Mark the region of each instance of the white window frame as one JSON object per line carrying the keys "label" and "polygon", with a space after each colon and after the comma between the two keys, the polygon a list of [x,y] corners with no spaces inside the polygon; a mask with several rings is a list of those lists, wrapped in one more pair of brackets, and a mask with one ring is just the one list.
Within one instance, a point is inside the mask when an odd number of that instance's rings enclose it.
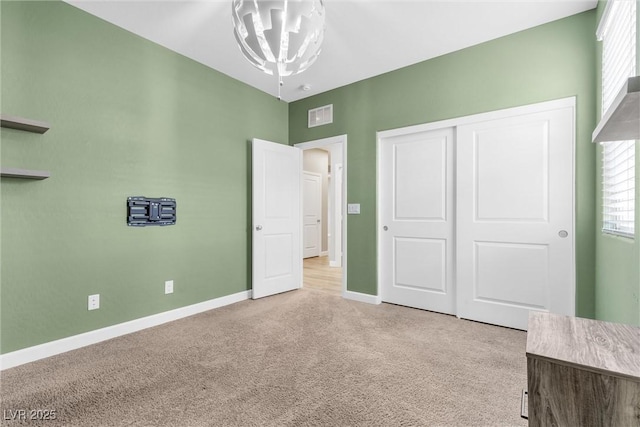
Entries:
{"label": "white window frame", "polygon": [[[636,75],[636,56],[637,52],[636,39],[636,9],[637,5],[635,0],[608,0],[597,30],[597,39],[603,41],[602,74],[602,114],[603,116],[628,78]],[[602,142],[602,232],[630,238],[635,237],[635,141]]]}

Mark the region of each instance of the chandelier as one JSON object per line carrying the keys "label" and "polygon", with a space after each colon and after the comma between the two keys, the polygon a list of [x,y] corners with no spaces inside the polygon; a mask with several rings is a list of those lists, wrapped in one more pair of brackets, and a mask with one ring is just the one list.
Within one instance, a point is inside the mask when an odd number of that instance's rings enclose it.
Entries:
{"label": "chandelier", "polygon": [[323,0],[232,0],[232,12],[235,38],[243,54],[250,63],[269,75],[278,75],[278,98],[279,100],[283,77],[291,76],[302,72],[314,63],[320,53],[324,32],[325,13]]}

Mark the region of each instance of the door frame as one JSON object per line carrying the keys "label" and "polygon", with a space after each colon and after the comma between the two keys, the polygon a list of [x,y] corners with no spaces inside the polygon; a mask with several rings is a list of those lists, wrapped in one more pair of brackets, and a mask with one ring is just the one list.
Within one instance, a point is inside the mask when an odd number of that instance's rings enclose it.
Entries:
{"label": "door frame", "polygon": [[[454,128],[454,153],[457,153],[457,128],[462,125],[470,124],[504,118],[570,107],[573,108],[573,136],[571,173],[572,177],[571,224],[571,248],[572,274],[571,287],[573,310],[575,314],[576,300],[576,216],[576,172],[575,168],[576,132],[576,97],[572,96],[554,100],[508,108],[466,116],[382,131],[376,132],[376,239],[377,258],[377,295],[380,300],[382,288],[381,232],[383,224],[381,224],[381,213],[383,199],[380,170],[382,141],[387,138],[451,127]],[[456,262],[454,258],[454,286],[457,295],[457,278],[455,274]],[[454,182],[454,209],[457,213],[456,198],[456,182]],[[454,246],[456,241],[457,224],[453,223]],[[454,181],[456,178],[456,165],[454,165]],[[458,304],[456,296],[456,310]]]}
{"label": "door frame", "polygon": [[[342,267],[343,260],[342,235],[342,227],[336,227],[337,217],[344,221],[343,217],[342,204],[336,205],[336,200],[343,200],[342,192],[343,172],[343,163],[335,163],[336,169],[335,171],[332,169],[329,181],[329,201],[330,211],[328,217],[328,222],[332,232],[328,250],[330,259],[330,267]],[[340,241],[339,253],[337,253],[336,240]],[[332,255],[332,251],[335,261],[331,259]],[[335,194],[339,191],[339,195]]]}
{"label": "door frame", "polygon": [[293,144],[293,146],[299,148],[304,151],[305,150],[317,148],[324,148],[330,145],[341,144],[342,152],[342,210],[342,225],[341,229],[342,251],[342,289],[341,293],[343,298],[348,298],[347,283],[347,267],[348,263],[347,258],[347,219],[346,215],[347,209],[347,147],[347,134]]}

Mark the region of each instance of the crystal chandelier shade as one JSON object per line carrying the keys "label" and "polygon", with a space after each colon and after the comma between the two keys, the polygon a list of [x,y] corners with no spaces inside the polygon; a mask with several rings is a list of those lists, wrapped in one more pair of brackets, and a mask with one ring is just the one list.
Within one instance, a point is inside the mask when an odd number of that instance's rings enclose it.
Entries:
{"label": "crystal chandelier shade", "polygon": [[232,11],[235,37],[242,52],[252,65],[270,75],[277,75],[281,84],[281,78],[297,74],[305,70],[314,63],[320,52],[324,34],[325,13],[323,0],[233,0]]}

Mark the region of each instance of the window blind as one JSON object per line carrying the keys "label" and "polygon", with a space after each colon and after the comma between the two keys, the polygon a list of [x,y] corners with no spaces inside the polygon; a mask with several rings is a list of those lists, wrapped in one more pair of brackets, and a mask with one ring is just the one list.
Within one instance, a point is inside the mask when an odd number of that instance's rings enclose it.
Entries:
{"label": "window blind", "polygon": [[[602,75],[602,115],[610,107],[618,93],[628,78],[636,75],[636,0],[609,0],[601,24],[598,29],[598,39],[603,40]],[[635,141],[603,142],[602,149],[603,232],[633,237],[635,232]]]}

